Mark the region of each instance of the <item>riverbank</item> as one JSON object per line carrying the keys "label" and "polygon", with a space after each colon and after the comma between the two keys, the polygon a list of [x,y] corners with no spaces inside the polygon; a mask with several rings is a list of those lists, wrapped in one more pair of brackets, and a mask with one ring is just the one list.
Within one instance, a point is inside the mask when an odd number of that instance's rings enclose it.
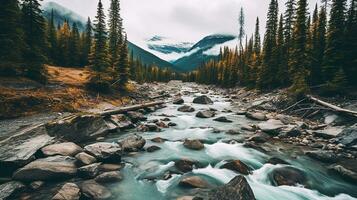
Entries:
{"label": "riverbank", "polygon": [[[280,104],[277,100],[281,93],[259,94],[239,88],[228,90],[188,83],[171,82],[167,84],[147,84],[137,87],[141,93],[167,102],[165,107],[159,106],[147,108],[103,118],[94,114],[75,116],[61,116],[45,120],[39,124],[30,123],[13,132],[13,137],[1,142],[0,166],[4,183],[0,188],[3,199],[50,199],[57,195],[72,195],[76,198],[80,196],[95,199],[104,199],[108,198],[129,200],[136,199],[174,199],[213,198],[218,195],[231,199],[247,193],[246,199],[273,199],[352,199],[356,196],[356,133],[355,122],[349,118],[330,117],[334,112],[319,120],[281,114]],[[101,109],[93,109],[97,114]]]}

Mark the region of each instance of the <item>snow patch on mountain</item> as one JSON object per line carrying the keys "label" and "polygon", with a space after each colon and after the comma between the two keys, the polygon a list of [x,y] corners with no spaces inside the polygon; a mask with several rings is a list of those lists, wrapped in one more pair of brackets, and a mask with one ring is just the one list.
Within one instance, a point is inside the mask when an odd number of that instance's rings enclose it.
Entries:
{"label": "snow patch on mountain", "polygon": [[233,49],[237,47],[238,41],[235,39],[228,41],[221,44],[214,45],[213,47],[203,52],[204,55],[213,56],[218,56],[220,52],[220,49],[224,49],[222,48],[227,47],[230,49]]}

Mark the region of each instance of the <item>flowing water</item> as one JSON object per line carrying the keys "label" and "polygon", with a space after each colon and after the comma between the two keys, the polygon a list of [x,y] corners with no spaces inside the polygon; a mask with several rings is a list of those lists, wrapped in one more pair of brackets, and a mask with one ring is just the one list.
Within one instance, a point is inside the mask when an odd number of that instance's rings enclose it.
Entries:
{"label": "flowing water", "polygon": [[[342,200],[357,199],[357,186],[346,182],[335,176],[328,174],[322,164],[308,158],[292,147],[288,147],[272,145],[270,153],[263,153],[253,149],[244,147],[242,143],[227,143],[231,139],[242,142],[247,133],[236,135],[224,134],[225,130],[238,129],[244,124],[253,124],[258,122],[251,121],[243,116],[221,112],[225,109],[232,109],[232,105],[222,95],[214,95],[211,90],[208,96],[214,101],[214,105],[200,105],[191,103],[195,95],[201,95],[193,92],[183,96],[186,104],[193,106],[196,110],[213,108],[218,110],[217,117],[225,116],[234,123],[226,123],[216,122],[211,119],[202,119],[194,117],[196,113],[184,113],[176,111],[179,106],[168,103],[167,107],[149,115],[149,120],[165,118],[160,114],[173,115],[171,121],[177,123],[178,126],[165,129],[161,132],[154,132],[138,133],[147,140],[146,147],[153,145],[158,146],[162,149],[152,153],[140,152],[123,157],[123,161],[127,163],[122,172],[124,179],[119,183],[111,185],[117,200],[154,200],[175,199],[181,196],[193,195],[199,190],[195,189],[182,188],[177,184],[184,176],[196,175],[201,177],[213,187],[227,183],[239,173],[225,169],[220,169],[220,166],[230,159],[239,159],[255,170],[246,177],[255,195],[257,200],[313,200],[317,199],[330,200]],[[310,185],[309,189],[299,186],[274,186],[269,175],[272,170],[284,166],[267,164],[266,161],[272,156],[277,156],[286,160],[293,166],[302,170],[306,173]],[[183,158],[198,161],[201,168],[196,168],[191,172],[184,174],[173,174],[167,181],[162,177],[169,171],[175,171],[174,161]],[[189,150],[182,146],[185,138],[192,139],[199,139],[205,142],[205,149],[198,151]],[[113,136],[107,141],[115,141],[135,133],[135,131],[130,131],[119,136]],[[161,144],[150,142],[151,138],[160,137],[169,140]],[[182,87],[181,91],[193,91],[191,87]],[[214,128],[224,130],[220,133],[213,133]]]}

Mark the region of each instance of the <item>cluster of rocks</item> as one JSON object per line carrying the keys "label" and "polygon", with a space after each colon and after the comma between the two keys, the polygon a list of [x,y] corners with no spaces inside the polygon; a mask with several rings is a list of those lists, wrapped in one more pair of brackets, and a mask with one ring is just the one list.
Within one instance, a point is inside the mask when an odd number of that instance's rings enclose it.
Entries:
{"label": "cluster of rocks", "polygon": [[[84,142],[88,143],[90,141],[101,140],[108,134],[131,128],[140,127],[141,121],[146,121],[147,119],[144,114],[155,111],[158,108],[149,108],[140,110],[136,112],[132,111],[122,114],[105,117],[97,115],[76,115],[33,127],[27,128],[21,131],[17,134],[7,139],[0,142],[0,176],[10,180],[0,186],[0,199],[11,199],[23,192],[38,190],[40,188],[53,182],[64,183],[62,187],[53,195],[52,199],[78,199],[82,198],[97,199],[107,199],[111,197],[111,192],[106,188],[106,184],[119,181],[123,178],[119,170],[124,166],[120,159],[124,154],[143,150],[147,140],[137,135],[133,135],[113,143],[103,142],[98,142],[83,146],[79,145]],[[160,121],[154,122],[155,126],[164,128],[169,126],[163,121],[168,121],[166,118]],[[146,150],[150,152],[158,149],[154,147],[150,147]]]}

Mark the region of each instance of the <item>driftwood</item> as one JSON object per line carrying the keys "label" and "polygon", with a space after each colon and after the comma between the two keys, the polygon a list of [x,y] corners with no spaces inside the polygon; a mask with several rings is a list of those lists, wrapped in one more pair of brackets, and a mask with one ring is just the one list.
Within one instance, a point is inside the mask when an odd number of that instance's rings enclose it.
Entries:
{"label": "driftwood", "polygon": [[166,93],[162,95],[159,95],[155,96],[149,98],[154,100],[155,99],[157,99],[166,97],[170,97],[170,94]]}
{"label": "driftwood", "polygon": [[101,116],[107,116],[119,114],[122,114],[126,112],[133,111],[150,107],[158,105],[166,104],[165,103],[164,101],[155,101],[157,102],[152,102],[140,104],[123,107],[120,107],[116,109],[111,110],[100,113]]}
{"label": "driftwood", "polygon": [[316,102],[316,103],[328,108],[335,112],[347,114],[352,116],[357,117],[357,111],[353,111],[339,107],[335,105],[331,104],[321,100],[310,95],[306,95],[308,96],[306,97],[312,101]]}

